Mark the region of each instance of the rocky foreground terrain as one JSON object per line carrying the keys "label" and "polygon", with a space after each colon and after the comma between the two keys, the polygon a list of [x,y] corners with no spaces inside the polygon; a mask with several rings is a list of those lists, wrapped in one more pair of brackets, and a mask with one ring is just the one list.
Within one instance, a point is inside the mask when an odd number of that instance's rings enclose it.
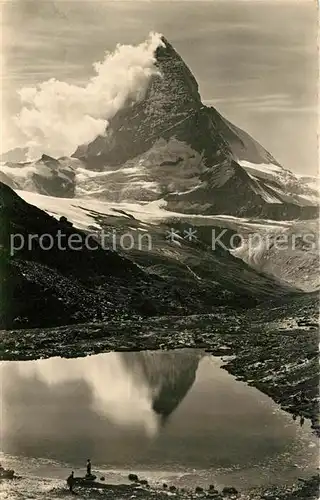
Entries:
{"label": "rocky foreground terrain", "polygon": [[147,500],[151,499],[164,500],[170,498],[179,500],[206,499],[223,500],[227,499],[232,500],[317,500],[318,496],[320,481],[319,476],[314,476],[308,480],[302,480],[291,487],[283,488],[256,489],[246,493],[239,492],[233,487],[225,488],[221,491],[217,490],[213,484],[207,491],[198,485],[193,491],[175,488],[173,485],[169,487],[165,484],[163,490],[155,489],[149,487],[145,485],[138,485],[128,486],[124,485],[116,486],[107,486],[101,489],[98,496],[96,491],[85,492],[81,491],[82,498],[90,498],[94,499],[99,498],[117,500],[136,499]]}
{"label": "rocky foreground terrain", "polygon": [[[102,483],[93,488],[75,486],[74,493],[81,500],[89,499],[94,500],[131,500],[135,499],[148,500],[166,500],[170,499],[179,500],[211,499],[218,500],[318,500],[319,480],[319,476],[315,475],[308,480],[298,480],[296,484],[286,487],[273,487],[266,489],[254,489],[245,493],[237,490],[231,486],[221,490],[216,489],[214,485],[210,485],[206,490],[200,486],[196,486],[193,490],[189,489],[177,488],[173,485],[169,485],[165,484],[157,486],[149,486],[147,481],[139,478],[131,484],[114,485],[110,485]],[[22,477],[17,477],[17,479],[12,481],[0,484],[0,491],[3,490],[7,498],[24,498],[23,493],[18,493],[23,491],[23,485],[26,478]],[[69,498],[71,496],[65,484],[62,482],[51,489],[48,480],[46,486],[46,491],[50,498]]]}

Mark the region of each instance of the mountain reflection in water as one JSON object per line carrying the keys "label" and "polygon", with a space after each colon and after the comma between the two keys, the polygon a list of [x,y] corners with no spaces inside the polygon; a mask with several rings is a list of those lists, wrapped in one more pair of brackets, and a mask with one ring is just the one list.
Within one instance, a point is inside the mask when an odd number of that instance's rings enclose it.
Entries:
{"label": "mountain reflection in water", "polygon": [[170,352],[159,352],[110,353],[83,358],[71,359],[55,358],[19,363],[13,362],[5,363],[2,374],[4,398],[3,425],[6,445],[20,452],[41,448],[46,457],[51,455],[58,446],[75,448],[73,442],[77,435],[85,446],[91,448],[103,423],[103,437],[108,448],[116,435],[123,435],[125,441],[139,441],[142,436],[149,437],[155,436],[164,421],[183,399],[195,380],[196,372],[202,353],[192,350]]}
{"label": "mountain reflection in water", "polygon": [[185,469],[239,466],[250,467],[259,463],[280,462],[291,470],[297,462],[312,466],[314,449],[309,446],[311,439],[306,428],[301,429],[265,395],[235,379],[220,367],[221,361],[198,350],[119,353],[114,352],[76,359],[55,358],[23,362],[5,362],[2,366],[3,395],[2,400],[2,444],[4,453],[19,456],[48,458],[77,465],[83,464],[89,455],[93,458],[95,464],[116,467],[181,468]]}
{"label": "mountain reflection in water", "polygon": [[188,350],[183,351],[171,351],[167,352],[153,351],[123,354],[122,360],[130,373],[142,373],[142,378],[146,381],[148,386],[151,390],[152,398],[152,408],[154,412],[162,417],[163,424],[168,416],[176,409],[188,392],[194,383],[199,362],[203,355],[200,351]]}

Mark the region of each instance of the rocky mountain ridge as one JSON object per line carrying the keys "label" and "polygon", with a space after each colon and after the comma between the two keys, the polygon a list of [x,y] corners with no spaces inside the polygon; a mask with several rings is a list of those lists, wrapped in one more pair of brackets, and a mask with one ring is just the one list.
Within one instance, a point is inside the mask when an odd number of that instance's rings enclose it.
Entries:
{"label": "rocky mountain ridge", "polygon": [[72,156],[56,159],[45,156],[34,162],[8,163],[9,153],[1,158],[6,162],[0,170],[1,180],[15,189],[21,189],[59,197],[83,196],[112,202],[165,200],[167,210],[189,214],[226,214],[244,217],[258,217],[278,220],[309,219],[318,217],[319,197],[316,185],[282,167],[272,155],[247,133],[231,123],[214,108],[206,106],[202,103],[196,79],[169,41],[163,38],[155,53],[155,63],[159,72],[151,77],[146,93],[143,98],[134,103],[128,103],[110,119],[104,135],[98,137],[88,144],[80,145]]}
{"label": "rocky mountain ridge", "polygon": [[[276,219],[301,217],[312,218],[317,212],[314,201],[308,199],[309,191],[304,188],[294,175],[282,168],[272,155],[246,133],[221,116],[215,109],[202,104],[196,80],[189,69],[169,42],[163,37],[163,44],[156,49],[155,57],[161,76],[153,76],[146,95],[143,100],[119,111],[109,123],[105,136],[99,136],[88,145],[80,146],[73,155],[84,163],[88,169],[109,173],[101,196],[118,196],[118,200],[129,199],[138,199],[142,192],[146,200],[163,198],[168,201],[168,209],[188,213],[214,214],[218,213],[242,216],[263,216]],[[278,175],[266,180],[261,174],[251,176],[250,167],[245,168],[240,165],[244,160],[258,170],[261,164],[270,169],[271,174],[276,170]],[[290,192],[286,188],[287,177],[291,179]],[[126,184],[130,186],[130,192],[126,192]]]}

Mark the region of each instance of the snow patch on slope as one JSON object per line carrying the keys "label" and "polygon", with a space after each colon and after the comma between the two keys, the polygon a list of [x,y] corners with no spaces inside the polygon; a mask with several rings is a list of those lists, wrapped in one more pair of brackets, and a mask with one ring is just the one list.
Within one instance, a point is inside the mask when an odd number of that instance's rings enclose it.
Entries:
{"label": "snow patch on slope", "polygon": [[252,189],[253,187],[254,192],[259,195],[268,203],[274,204],[275,203],[277,204],[282,203],[282,200],[274,194],[272,192],[274,190],[270,190],[271,192],[270,192],[266,190],[261,186],[258,183],[254,183]]}
{"label": "snow patch on slope", "polygon": [[320,189],[319,179],[315,177],[305,176],[299,174],[295,174],[279,166],[272,163],[254,163],[244,160],[238,160],[239,165],[243,167],[251,178],[257,180],[264,181],[264,185],[270,190],[274,192],[275,196],[279,195],[280,202],[285,201],[302,205],[319,205],[320,199]]}
{"label": "snow patch on slope", "polygon": [[[267,231],[279,228],[286,228],[291,227],[293,221],[283,221],[264,219],[259,219],[241,218],[230,215],[211,215],[183,214],[176,212],[167,210],[167,201],[163,199],[158,199],[151,202],[140,202],[135,203],[125,202],[118,203],[106,202],[89,198],[60,198],[33,193],[26,191],[16,190],[17,194],[27,202],[34,205],[56,217],[65,216],[80,229],[87,229],[95,219],[87,214],[91,211],[103,215],[110,216],[122,210],[142,222],[158,224],[160,222],[170,221],[171,218],[186,221],[190,221],[190,225],[203,225],[223,227],[238,230],[242,234],[248,234],[253,231]],[[82,227],[76,225],[78,220]]]}
{"label": "snow patch on slope", "polygon": [[246,234],[242,239],[242,243],[238,248],[231,250],[231,253],[242,260],[255,269],[266,274],[282,278],[282,282],[295,286],[306,292],[312,292],[320,289],[320,280],[319,269],[320,265],[319,244],[319,226],[318,221],[311,220],[297,222],[293,221],[290,225],[286,227],[266,226],[258,231]]}
{"label": "snow patch on slope", "polygon": [[[241,236],[242,245],[230,251],[235,257],[239,258],[258,271],[277,278],[284,282],[309,292],[319,289],[319,260],[318,235],[319,229],[317,221],[282,221],[242,218],[227,215],[205,216],[194,214],[182,214],[166,210],[166,201],[158,200],[148,203],[113,203],[81,198],[57,198],[24,191],[16,191],[27,202],[36,206],[57,218],[64,216],[78,228],[83,230],[98,232],[102,230],[101,225],[96,222],[96,215],[102,218],[118,215],[123,212],[134,217],[143,225],[164,223],[170,226],[170,219],[180,220],[195,228],[199,226],[218,227],[231,229]],[[294,234],[297,241],[296,247],[290,245],[279,250],[275,247],[274,243],[278,237],[283,235],[288,237],[289,244]],[[307,235],[311,235],[315,243],[313,247],[306,245],[302,237]],[[256,238],[254,245],[249,241],[255,234]]]}
{"label": "snow patch on slope", "polygon": [[249,171],[252,170],[252,173],[257,172],[257,171],[261,173],[269,174],[273,172],[277,173],[278,172],[283,172],[283,168],[277,165],[270,163],[267,164],[263,163],[257,164],[244,160],[239,160],[238,163],[244,168]]}

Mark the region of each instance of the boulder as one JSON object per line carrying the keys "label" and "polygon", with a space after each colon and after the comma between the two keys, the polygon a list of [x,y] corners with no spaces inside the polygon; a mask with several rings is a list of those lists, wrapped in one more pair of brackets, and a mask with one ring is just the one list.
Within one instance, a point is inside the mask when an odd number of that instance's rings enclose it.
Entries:
{"label": "boulder", "polygon": [[139,480],[138,476],[135,474],[131,473],[128,475],[128,479],[133,482],[138,482]]}
{"label": "boulder", "polygon": [[232,487],[224,487],[222,491],[222,494],[225,495],[234,495],[238,494],[238,492],[236,488]]}

